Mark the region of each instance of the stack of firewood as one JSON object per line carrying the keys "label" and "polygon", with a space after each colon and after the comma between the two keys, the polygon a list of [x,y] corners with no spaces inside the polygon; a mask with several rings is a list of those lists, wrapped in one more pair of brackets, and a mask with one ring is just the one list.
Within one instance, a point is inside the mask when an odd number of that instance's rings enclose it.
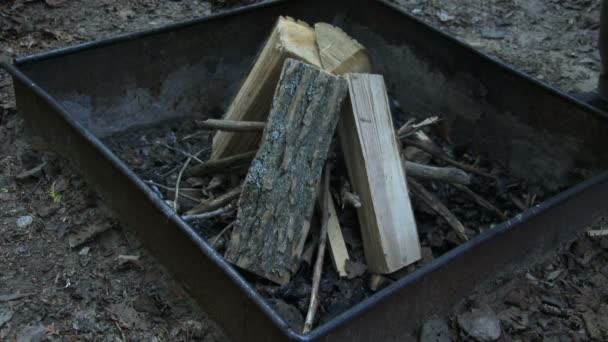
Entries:
{"label": "stack of firewood", "polygon": [[[280,17],[222,121],[210,119],[197,123],[202,129],[216,130],[210,160],[181,171],[187,177],[239,171],[245,176],[241,185],[218,197],[205,201],[184,214],[184,220],[208,218],[236,209],[236,219],[223,232],[230,232],[224,258],[233,264],[277,284],[286,285],[299,267],[305,247],[318,246],[312,282],[312,294],[303,332],[311,330],[319,300],[318,293],[326,245],[339,276],[348,276],[349,257],[336,211],[347,205],[356,208],[368,271],[376,276],[394,272],[421,259],[421,249],[409,193],[446,220],[464,242],[468,239],[465,227],[432,192],[415,179],[431,179],[452,184],[478,204],[504,218],[503,213],[467,187],[472,173],[485,177],[494,177],[471,166],[462,164],[447,157],[421,129],[438,121],[435,117],[416,123],[411,119],[398,130],[394,128],[383,76],[375,74],[366,49],[340,29],[325,23],[317,23],[312,27],[303,22]],[[332,152],[338,143],[342,154],[334,157],[344,159],[349,182],[335,190],[330,186]],[[313,240],[308,236],[316,206],[320,222],[320,235]],[[432,157],[452,166],[442,167],[426,165]],[[179,185],[174,197],[178,199]]]}

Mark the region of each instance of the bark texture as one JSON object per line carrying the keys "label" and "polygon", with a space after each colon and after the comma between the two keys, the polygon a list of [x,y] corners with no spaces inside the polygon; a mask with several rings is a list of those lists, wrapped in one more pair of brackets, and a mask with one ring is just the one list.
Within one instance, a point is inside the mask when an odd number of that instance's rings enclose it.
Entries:
{"label": "bark texture", "polygon": [[226,259],[238,266],[279,284],[286,284],[298,265],[308,231],[316,197],[316,190],[336,126],[341,107],[347,92],[347,85],[345,80],[298,61],[287,59],[283,68],[280,80],[275,92],[271,110],[260,148],[248,172],[239,201],[239,209],[229,245],[225,254]]}

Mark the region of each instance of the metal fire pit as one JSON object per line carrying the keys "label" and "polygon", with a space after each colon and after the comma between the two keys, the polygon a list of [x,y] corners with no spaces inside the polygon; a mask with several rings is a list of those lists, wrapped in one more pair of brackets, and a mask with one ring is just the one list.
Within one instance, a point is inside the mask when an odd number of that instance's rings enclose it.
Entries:
{"label": "metal fire pit", "polygon": [[[234,340],[361,341],[403,340],[428,316],[444,312],[483,281],[537,261],[564,243],[608,209],[608,174],[600,172],[608,165],[608,121],[604,114],[503,64],[416,20],[385,1],[362,0],[352,1],[293,0],[256,5],[207,18],[21,58],[2,66],[13,76],[18,108],[36,133],[76,166],[126,226],[133,228],[156,256],[187,286],[191,294]],[[100,141],[102,137],[137,126],[204,113],[221,113],[227,106],[279,14],[312,22],[334,22],[369,48],[376,72],[384,75],[389,90],[407,112],[440,114],[449,121],[455,142],[471,146],[518,177],[552,190],[567,190],[440,257],[433,262],[384,289],[305,336],[293,331],[246,281],[164,203]]]}

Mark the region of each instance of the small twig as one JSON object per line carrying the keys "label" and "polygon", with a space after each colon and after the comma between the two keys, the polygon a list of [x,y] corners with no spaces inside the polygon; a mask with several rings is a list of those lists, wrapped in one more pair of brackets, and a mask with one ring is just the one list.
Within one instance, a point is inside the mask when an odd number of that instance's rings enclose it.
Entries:
{"label": "small twig", "polygon": [[528,208],[519,198],[512,194],[510,194],[510,198],[515,205],[523,212],[524,212],[529,209]]}
{"label": "small twig", "polygon": [[411,124],[406,123],[406,125],[402,126],[397,132],[400,139],[403,139],[408,137],[412,135],[426,126],[432,125],[438,122],[439,118],[437,116],[433,116],[425,119],[417,124]]}
{"label": "small twig", "polygon": [[214,248],[215,248],[219,240],[228,230],[234,226],[235,222],[236,221],[234,221],[230,223],[224,228],[216,235],[211,243],[211,247]]}
{"label": "small twig", "polygon": [[[167,191],[174,191],[174,188],[149,180],[145,181],[144,182],[150,185],[153,185],[159,188],[163,189]],[[198,199],[189,195],[181,193],[180,192],[179,196],[190,200],[194,202],[198,203],[202,202]]]}
{"label": "small twig", "polygon": [[464,226],[458,219],[434,194],[429,191],[422,185],[411,178],[408,178],[408,183],[413,195],[415,196],[440,216],[455,230],[459,237],[465,241],[468,241]]}
{"label": "small twig", "polygon": [[221,171],[235,167],[242,166],[251,163],[255,156],[258,151],[251,151],[247,152],[220,159],[208,161],[202,164],[197,165],[188,171],[187,174],[189,176],[201,176],[216,172]]}
{"label": "small twig", "polygon": [[228,204],[227,206],[217,209],[213,211],[199,214],[189,215],[182,216],[182,219],[187,222],[188,222],[216,217],[226,213],[232,210],[235,207],[231,204]]}
{"label": "small twig", "polygon": [[319,305],[319,300],[318,295],[321,278],[327,238],[327,230],[329,218],[329,192],[329,183],[331,170],[331,166],[328,162],[325,167],[323,189],[322,223],[320,232],[318,252],[314,268],[310,303],[303,329],[304,334],[311,331],[317,309]]}
{"label": "small twig", "polygon": [[178,152],[187,157],[195,160],[202,164],[204,163],[203,161],[196,156],[189,153],[185,151],[171,146],[165,143],[159,143],[159,145],[171,150]]}
{"label": "small twig", "polygon": [[596,230],[591,230],[587,231],[587,235],[590,237],[603,237],[608,236],[608,229],[600,229]]}
{"label": "small twig", "polygon": [[24,196],[22,197],[21,201],[23,201],[29,198],[38,188],[43,181],[43,178],[40,178],[33,188]]}
{"label": "small twig", "polygon": [[180,188],[179,188],[182,176],[184,172],[190,163],[193,158],[195,158],[201,153],[208,149],[209,148],[204,148],[200,150],[196,153],[196,154],[188,158],[181,169],[179,173],[176,181],[175,190],[175,194],[173,206],[175,211],[178,212],[178,206],[179,192]]}
{"label": "small twig", "polygon": [[447,156],[441,151],[429,146],[414,141],[409,139],[403,139],[402,141],[406,144],[417,148],[432,155],[432,156],[442,160],[448,164],[481,176],[495,180],[497,180],[495,176],[480,170],[472,166],[458,162],[452,159]]}
{"label": "small twig", "polygon": [[241,186],[234,188],[228,192],[218,197],[201,203],[201,204],[187,212],[187,215],[193,215],[211,211],[225,205],[235,199],[239,197],[241,192]]}
{"label": "small twig", "polygon": [[409,131],[411,126],[416,120],[415,118],[409,118],[397,131],[397,135],[399,136]]}
{"label": "small twig", "polygon": [[117,320],[114,320],[114,322],[121,335],[122,339],[123,342],[127,342],[127,340],[122,329],[119,324]]}
{"label": "small twig", "polygon": [[495,206],[484,198],[479,195],[466,186],[459,184],[451,184],[456,188],[461,191],[465,194],[472,200],[479,205],[489,211],[495,214],[498,218],[502,220],[506,220],[506,215]]}
{"label": "small twig", "polygon": [[436,180],[450,183],[465,184],[470,184],[472,178],[463,170],[451,167],[437,167],[406,161],[405,165],[407,175],[417,178]]}
{"label": "small twig", "polygon": [[262,132],[266,126],[266,122],[248,121],[224,120],[212,119],[208,119],[204,121],[195,121],[195,123],[199,128],[211,130],[217,130],[231,132]]}

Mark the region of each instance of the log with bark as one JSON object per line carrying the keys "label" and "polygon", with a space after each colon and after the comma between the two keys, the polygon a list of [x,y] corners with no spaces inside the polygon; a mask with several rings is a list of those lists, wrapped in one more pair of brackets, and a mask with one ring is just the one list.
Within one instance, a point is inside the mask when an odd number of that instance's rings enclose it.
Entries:
{"label": "log with bark", "polygon": [[229,262],[279,284],[286,284],[297,267],[308,232],[323,164],[326,159],[347,89],[345,80],[296,60],[288,59],[285,63],[273,100],[272,107],[260,147],[247,175],[240,198],[237,218],[225,256]]}

